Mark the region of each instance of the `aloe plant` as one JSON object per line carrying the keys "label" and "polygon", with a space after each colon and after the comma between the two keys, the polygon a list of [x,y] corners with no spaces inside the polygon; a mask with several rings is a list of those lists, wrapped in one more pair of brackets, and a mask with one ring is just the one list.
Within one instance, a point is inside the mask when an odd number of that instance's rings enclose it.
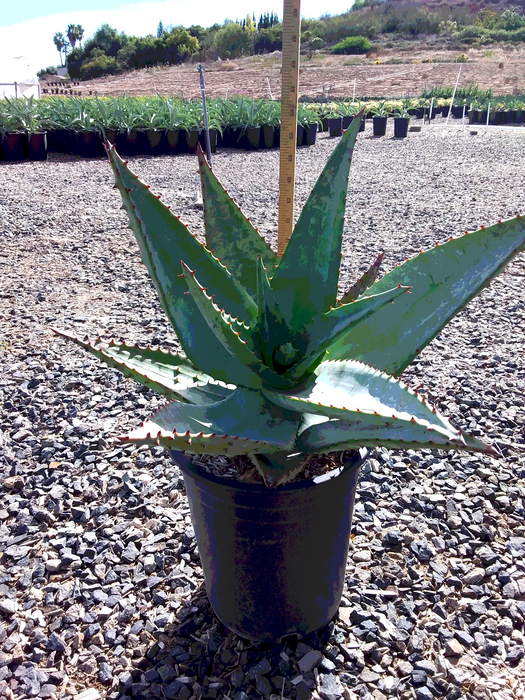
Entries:
{"label": "aloe plant", "polygon": [[497,454],[495,449],[458,429],[397,378],[449,320],[525,247],[525,220],[518,217],[460,237],[422,253],[375,281],[381,256],[341,299],[336,299],[349,169],[362,112],[340,140],[318,180],[298,220],[281,261],[223,189],[200,152],[199,163],[203,192],[206,245],[201,244],[171,211],[130,170],[111,146],[108,151],[116,182],[144,261],[156,288],[161,303],[180,340],[184,354],[78,338],[63,331],[58,331],[117,369],[165,395],[171,402],[123,439],[196,453],[250,455],[268,487],[286,482],[301,470],[311,454],[369,446],[393,448],[436,448]]}

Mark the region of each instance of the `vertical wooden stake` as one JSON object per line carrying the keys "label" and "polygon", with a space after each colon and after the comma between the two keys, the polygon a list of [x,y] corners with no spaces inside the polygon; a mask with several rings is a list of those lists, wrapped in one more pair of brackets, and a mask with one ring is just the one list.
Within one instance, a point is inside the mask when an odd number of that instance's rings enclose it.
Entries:
{"label": "vertical wooden stake", "polygon": [[279,199],[278,222],[278,257],[282,256],[293,230],[297,126],[298,93],[299,83],[300,25],[300,0],[284,0],[283,17],[282,62],[281,134],[280,141]]}

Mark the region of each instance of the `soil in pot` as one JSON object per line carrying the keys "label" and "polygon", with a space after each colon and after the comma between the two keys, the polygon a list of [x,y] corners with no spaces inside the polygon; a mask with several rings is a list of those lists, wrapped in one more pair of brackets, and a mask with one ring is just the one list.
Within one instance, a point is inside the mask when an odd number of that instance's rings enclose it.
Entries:
{"label": "soil in pot", "polygon": [[384,136],[386,132],[387,121],[388,117],[384,116],[373,116],[373,136]]}
{"label": "soil in pot", "polygon": [[342,118],[340,117],[329,118],[329,134],[331,138],[338,137],[342,136],[342,128],[343,130],[342,122]]}
{"label": "soil in pot", "polygon": [[30,161],[42,161],[47,159],[48,148],[47,143],[47,132],[39,132],[37,133],[33,133],[29,135],[27,140],[28,144],[28,156]]}
{"label": "soil in pot", "polygon": [[410,119],[408,118],[398,117],[394,119],[394,138],[404,138],[407,136],[409,125]]}
{"label": "soil in pot", "polygon": [[326,625],[336,613],[342,596],[358,472],[367,455],[364,449],[352,457],[347,464],[319,477],[303,480],[273,489],[257,484],[225,479],[208,473],[203,468],[193,465],[181,452],[172,452],[172,457],[182,470],[210,601],[217,615],[225,625],[238,634],[251,640],[274,643],[288,635],[304,636]]}

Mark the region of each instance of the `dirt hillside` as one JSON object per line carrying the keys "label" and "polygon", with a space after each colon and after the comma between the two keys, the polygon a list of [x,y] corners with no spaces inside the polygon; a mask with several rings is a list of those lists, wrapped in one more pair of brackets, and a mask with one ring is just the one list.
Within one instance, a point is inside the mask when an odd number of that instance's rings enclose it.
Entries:
{"label": "dirt hillside", "polygon": [[[377,63],[377,57],[359,59],[347,56],[325,56],[303,57],[300,72],[300,95],[314,97],[325,95],[338,96],[353,96],[354,86],[356,96],[397,96],[418,95],[423,89],[436,85],[454,85],[460,68],[460,85],[476,84],[485,88],[492,88],[496,94],[525,94],[525,50],[504,51],[500,49],[469,51],[465,63],[454,63],[460,52],[441,52],[437,54],[420,49],[412,52],[384,52]],[[233,62],[211,62],[206,65],[205,75],[207,95],[211,97],[242,95],[253,97],[280,97],[281,84],[280,73],[280,52],[270,56],[253,57]],[[157,92],[164,95],[182,95],[185,99],[200,98],[198,74],[194,64],[149,69],[80,83],[82,94],[117,95],[148,95]]]}

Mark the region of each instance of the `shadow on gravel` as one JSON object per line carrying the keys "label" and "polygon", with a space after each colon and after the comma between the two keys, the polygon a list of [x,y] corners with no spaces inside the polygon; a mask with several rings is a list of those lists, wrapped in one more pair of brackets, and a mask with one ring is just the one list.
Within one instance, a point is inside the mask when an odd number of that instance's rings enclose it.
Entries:
{"label": "shadow on gravel", "polygon": [[[210,698],[227,697],[238,700],[247,700],[271,695],[308,700],[321,679],[324,697],[340,697],[340,692],[332,671],[336,669],[335,657],[341,653],[338,644],[346,635],[337,625],[337,618],[320,630],[299,640],[292,636],[279,644],[253,643],[229,631],[216,617],[206,595],[203,584],[193,594],[186,607],[177,612],[182,621],[166,626],[144,656],[135,660],[135,670],[120,675],[120,684],[108,697],[120,700],[159,698],[188,700],[192,697]],[[351,673],[344,673],[338,678],[348,684],[359,696],[360,688],[357,676]]]}

